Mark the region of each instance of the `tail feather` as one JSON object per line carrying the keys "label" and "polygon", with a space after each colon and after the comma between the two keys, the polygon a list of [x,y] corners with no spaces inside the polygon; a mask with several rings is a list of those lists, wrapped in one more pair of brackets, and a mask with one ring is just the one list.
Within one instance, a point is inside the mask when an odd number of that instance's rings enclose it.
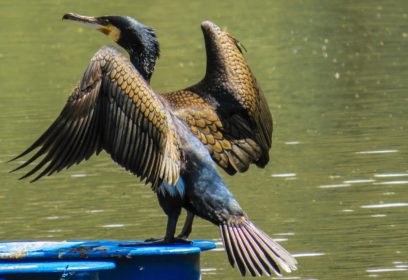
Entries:
{"label": "tail feather", "polygon": [[239,247],[241,251],[241,255],[243,255],[246,261],[245,263],[246,265],[247,270],[251,273],[252,276],[257,276],[255,275],[261,276],[262,274],[262,270],[258,265],[256,261],[255,262],[254,254],[251,249],[246,246],[245,242],[245,238],[242,238],[241,232],[243,232],[236,228],[238,227],[233,227],[234,234],[238,237],[237,239]]}
{"label": "tail feather", "polygon": [[224,242],[223,242],[227,253],[228,259],[232,267],[234,267],[235,261],[234,255],[232,253],[232,246],[230,242],[230,240],[231,240],[229,236],[227,227],[225,224],[221,224],[220,226],[222,238]]}
{"label": "tail feather", "polygon": [[230,260],[231,265],[234,267],[234,264],[237,264],[238,270],[239,268],[241,274],[244,275],[246,274],[246,271],[244,262],[239,250],[237,248],[236,242],[233,234],[230,230],[231,228],[226,226],[224,227],[225,231],[224,230],[225,237],[223,237],[223,241],[226,237],[227,241],[223,243],[226,244],[226,242],[229,249],[228,255]]}
{"label": "tail feather", "polygon": [[281,275],[280,269],[277,263],[278,262],[274,260],[278,257],[276,257],[276,253],[270,249],[267,245],[262,242],[264,240],[259,241],[259,237],[256,236],[253,232],[248,229],[244,227],[243,229],[248,237],[252,242],[254,248],[258,248],[260,250],[260,254],[262,259],[270,269],[271,270],[275,272],[276,274]]}
{"label": "tail feather", "polygon": [[248,221],[246,222],[250,228],[255,233],[253,234],[258,234],[273,253],[275,255],[279,265],[287,272],[291,272],[292,270],[296,270],[296,266],[297,262],[291,255],[288,251],[287,251],[281,246],[270,238],[266,233],[259,229],[253,224]]}
{"label": "tail feather", "polygon": [[270,277],[272,270],[276,275],[281,276],[281,269],[287,272],[290,272],[297,269],[296,267],[297,261],[282,247],[248,220],[244,219],[239,223],[225,223],[220,225],[221,232],[225,248],[230,262],[234,268],[235,263],[242,275],[245,275],[247,272],[253,276],[260,276],[264,273]]}
{"label": "tail feather", "polygon": [[243,247],[242,241],[240,237],[237,233],[235,225],[231,227],[228,227],[229,233],[230,231],[230,236],[234,236],[236,238],[232,238],[232,244],[238,254],[238,258],[242,260],[243,264],[243,267],[244,275],[247,270],[252,276],[255,276],[254,266],[251,261],[247,252]]}
{"label": "tail feather", "polygon": [[251,248],[255,251],[256,257],[262,265],[264,272],[269,276],[271,275],[271,271],[279,271],[279,269],[276,265],[272,266],[270,264],[270,257],[268,260],[262,250],[259,246],[257,242],[253,239],[252,235],[244,228],[243,228],[242,232],[244,235],[246,239],[251,245],[250,249]]}

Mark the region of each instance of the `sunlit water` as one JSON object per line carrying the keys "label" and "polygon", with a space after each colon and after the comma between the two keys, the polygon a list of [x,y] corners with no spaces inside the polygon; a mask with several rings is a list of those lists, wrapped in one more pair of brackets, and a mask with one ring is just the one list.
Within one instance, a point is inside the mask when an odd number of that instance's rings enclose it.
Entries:
{"label": "sunlit water", "polygon": [[[271,163],[264,169],[251,168],[247,173],[231,177],[222,175],[252,220],[298,258],[300,270],[281,279],[408,279],[408,191],[408,1],[219,1],[211,0],[202,2],[186,1],[94,1],[10,1],[2,3],[0,11],[0,163],[1,178],[0,199],[0,240],[36,239],[58,240],[73,239],[143,239],[164,234],[165,218],[151,190],[119,168],[105,154],[34,184],[16,180],[23,173],[11,174],[7,172],[19,164],[5,162],[31,144],[59,113],[69,93],[80,77],[93,53],[101,46],[110,42],[108,38],[82,26],[61,20],[62,14],[73,11],[90,15],[124,14],[133,16],[156,28],[163,49],[152,83],[156,91],[168,91],[188,86],[201,78],[205,68],[205,52],[199,23],[206,19],[213,20],[241,40],[248,51],[246,56],[266,95],[275,120]],[[203,279],[236,279],[240,273],[230,268],[216,227],[204,221],[196,221],[192,238],[211,239],[219,243],[219,249],[204,254],[202,258]]]}

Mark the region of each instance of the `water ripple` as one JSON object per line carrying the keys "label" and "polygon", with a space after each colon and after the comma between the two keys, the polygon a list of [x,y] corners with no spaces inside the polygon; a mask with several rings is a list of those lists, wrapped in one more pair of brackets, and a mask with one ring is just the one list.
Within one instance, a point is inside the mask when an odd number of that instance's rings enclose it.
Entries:
{"label": "water ripple", "polygon": [[387,181],[374,183],[374,185],[403,185],[408,184],[408,180],[403,180],[405,181],[400,180],[402,181]]}
{"label": "water ripple", "polygon": [[391,149],[387,150],[371,150],[355,152],[357,154],[378,154],[391,153],[395,153],[399,151],[399,150],[394,149]]}
{"label": "water ripple", "polygon": [[401,203],[392,203],[376,204],[366,205],[362,205],[361,208],[381,208],[398,207],[404,207],[408,206],[408,203],[404,202],[399,202]]}
{"label": "water ripple", "polygon": [[403,271],[407,271],[408,269],[406,268],[398,268],[394,267],[396,268],[385,268],[369,269],[365,270],[369,273],[375,273],[388,272]]}
{"label": "water ripple", "polygon": [[216,274],[217,268],[202,268],[200,269],[202,274]]}
{"label": "water ripple", "polygon": [[289,240],[286,238],[273,238],[274,241],[279,242],[285,242]]}
{"label": "water ripple", "polygon": [[71,174],[71,177],[74,178],[80,178],[89,176],[85,173],[78,173],[74,174]]}
{"label": "water ripple", "polygon": [[303,257],[309,257],[322,256],[326,255],[325,253],[315,252],[306,252],[302,253],[292,254],[292,256],[296,258]]}
{"label": "water ripple", "polygon": [[106,225],[101,226],[104,228],[112,228],[125,227],[125,225],[123,224],[108,224]]}
{"label": "water ripple", "polygon": [[378,178],[389,177],[407,177],[408,175],[408,173],[383,173],[381,174],[374,174],[374,177],[380,177]]}
{"label": "water ripple", "polygon": [[282,178],[295,177],[296,175],[296,173],[281,173],[277,174],[273,174],[270,176],[275,177]]}
{"label": "water ripple", "polygon": [[93,210],[87,210],[86,213],[101,213],[106,211],[102,209],[95,209]]}
{"label": "water ripple", "polygon": [[273,235],[286,236],[293,236],[296,234],[292,232],[283,232],[281,233],[277,233]]}
{"label": "water ripple", "polygon": [[320,185],[319,188],[340,188],[349,187],[352,185],[348,184],[330,184],[328,185]]}
{"label": "water ripple", "polygon": [[348,184],[363,183],[371,183],[377,181],[373,179],[355,179],[353,180],[349,180],[343,181],[343,183]]}
{"label": "water ripple", "polygon": [[211,250],[212,252],[215,251],[225,251],[225,248],[223,247],[219,247],[215,248]]}
{"label": "water ripple", "polygon": [[288,141],[284,143],[287,145],[296,145],[302,143],[298,141]]}

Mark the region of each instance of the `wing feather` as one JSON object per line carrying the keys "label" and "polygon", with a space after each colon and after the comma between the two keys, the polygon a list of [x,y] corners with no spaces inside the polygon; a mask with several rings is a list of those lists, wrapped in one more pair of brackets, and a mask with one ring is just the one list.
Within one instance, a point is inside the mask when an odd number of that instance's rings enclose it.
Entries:
{"label": "wing feather", "polygon": [[162,95],[172,107],[176,115],[185,121],[192,131],[207,147],[213,159],[226,171],[230,174],[246,171],[252,162],[263,168],[269,161],[269,152],[272,142],[272,117],[267,104],[266,99],[255,78],[242,52],[239,41],[212,23],[207,21],[202,24],[207,54],[207,70],[204,79],[197,84],[183,90]]}
{"label": "wing feather", "polygon": [[[242,52],[240,48],[239,41],[226,32],[215,28],[211,31],[214,36],[209,36],[205,35],[207,39],[212,40],[212,44],[216,45],[216,55],[219,60],[219,67],[223,69],[223,74],[224,86],[219,90],[207,90],[206,94],[216,99],[219,104],[217,111],[223,123],[227,123],[231,125],[231,129],[236,129],[238,137],[243,139],[248,138],[256,142],[261,151],[254,162],[261,167],[265,166],[269,159],[269,150],[271,146],[272,128],[272,117],[265,97]],[[213,71],[216,69],[207,69],[207,71]],[[226,107],[231,110],[225,110]]]}
{"label": "wing feather", "polygon": [[35,154],[15,170],[25,167],[39,158],[44,156],[35,167],[21,178],[25,178],[39,172],[34,180],[60,171],[84,160],[103,149],[109,153],[114,161],[133,173],[152,184],[154,191],[164,181],[172,185],[176,184],[179,176],[182,156],[178,137],[171,114],[126,57],[113,47],[103,47],[94,55],[79,84],[74,90],[59,116],[36,142],[14,159],[22,157],[38,149]]}

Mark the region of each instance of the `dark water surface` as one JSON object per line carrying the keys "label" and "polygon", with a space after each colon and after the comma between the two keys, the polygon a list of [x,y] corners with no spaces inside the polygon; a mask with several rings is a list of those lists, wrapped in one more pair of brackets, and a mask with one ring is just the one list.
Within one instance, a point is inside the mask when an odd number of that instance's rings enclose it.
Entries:
{"label": "dark water surface", "polygon": [[[251,168],[247,173],[231,177],[222,173],[231,189],[254,222],[298,257],[299,270],[283,279],[408,279],[408,92],[408,1],[395,1],[201,1],[42,1],[2,1],[0,12],[0,234],[0,240],[31,239],[141,239],[164,234],[165,217],[150,189],[118,167],[104,154],[78,166],[33,184],[16,180],[20,174],[7,173],[18,164],[6,162],[33,142],[58,115],[70,91],[78,81],[91,57],[101,45],[112,43],[109,39],[84,26],[60,20],[64,13],[71,12],[93,15],[130,15],[157,29],[162,48],[161,56],[152,83],[156,91],[169,91],[190,85],[202,77],[205,69],[205,55],[200,23],[204,19],[212,20],[240,39],[248,50],[246,56],[266,95],[275,120],[271,163],[264,169]],[[202,255],[203,279],[237,279],[240,273],[230,268],[224,251],[219,250]],[[218,228],[202,220],[195,223],[192,238],[220,240]]]}

